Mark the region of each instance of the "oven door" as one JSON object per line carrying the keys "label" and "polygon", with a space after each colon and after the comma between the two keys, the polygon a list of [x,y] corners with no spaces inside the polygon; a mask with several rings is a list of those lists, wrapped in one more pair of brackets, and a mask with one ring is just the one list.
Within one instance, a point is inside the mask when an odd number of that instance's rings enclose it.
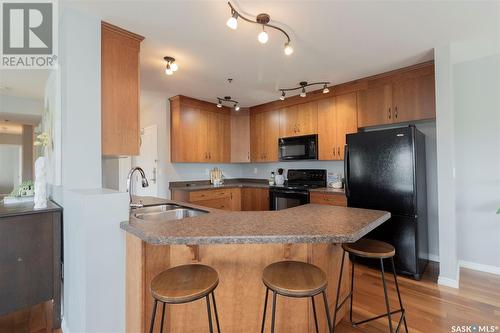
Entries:
{"label": "oven door", "polygon": [[270,210],[280,210],[298,206],[303,205],[309,203],[309,193],[306,191],[297,191],[282,189],[270,189]]}
{"label": "oven door", "polygon": [[279,156],[280,160],[284,161],[293,160],[306,160],[317,159],[317,135],[308,135],[306,136],[302,136],[282,138],[279,139]]}

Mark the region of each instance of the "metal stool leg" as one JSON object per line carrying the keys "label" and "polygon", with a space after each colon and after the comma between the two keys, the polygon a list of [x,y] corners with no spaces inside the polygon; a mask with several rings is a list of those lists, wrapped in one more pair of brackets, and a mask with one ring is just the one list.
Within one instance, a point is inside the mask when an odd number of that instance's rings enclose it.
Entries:
{"label": "metal stool leg", "polygon": [[[393,273],[396,289],[400,306],[402,319],[405,327],[405,332],[408,333],[407,323],[406,321],[405,310],[403,306],[399,288],[397,279],[395,267],[393,258],[391,258],[392,271]],[[396,328],[396,332],[398,331],[401,320],[401,318],[399,324],[398,322],[398,327]]]}
{"label": "metal stool leg", "polygon": [[208,314],[209,328],[210,333],[213,333],[212,319],[210,305],[210,300],[209,295],[206,295],[207,313]]}
{"label": "metal stool leg", "polygon": [[351,270],[351,277],[350,296],[350,308],[349,312],[350,312],[349,316],[351,325],[353,324],[352,313],[353,303],[353,299],[354,281],[354,272],[355,264],[353,259],[351,265],[352,265]]}
{"label": "metal stool leg", "polygon": [[277,293],[273,291],[273,296],[272,313],[271,329],[271,333],[274,333],[275,325],[275,321],[276,303],[276,299]]}
{"label": "metal stool leg", "polygon": [[157,300],[154,300],[153,307],[152,315],[151,319],[150,328],[149,332],[151,333],[153,332],[155,317],[157,306]]}
{"label": "metal stool leg", "polygon": [[328,332],[332,332],[332,327],[330,315],[329,310],[328,302],[327,297],[325,291],[322,292],[325,309],[328,326]]}
{"label": "metal stool leg", "polygon": [[391,318],[391,314],[389,300],[387,292],[386,281],[385,282],[384,265],[382,257],[380,260],[381,266],[381,272],[383,285],[385,300],[387,310],[387,314],[389,326],[390,333],[393,333],[392,323]]}
{"label": "metal stool leg", "polygon": [[334,314],[332,326],[332,333],[334,333],[336,320],[338,304],[340,295],[341,282],[343,273],[344,262],[345,256],[345,251],[343,251],[341,263],[341,266],[339,278],[337,289],[336,300],[334,310]]}
{"label": "metal stool leg", "polygon": [[268,298],[269,288],[266,288],[266,293],[264,306],[263,315],[262,323],[261,328],[261,333],[265,332],[264,331],[266,317],[266,313]]}
{"label": "metal stool leg", "polygon": [[313,310],[314,318],[315,323],[316,333],[319,333],[319,329],[318,325],[316,309],[314,298],[314,296],[311,297],[311,298]]}
{"label": "metal stool leg", "polygon": [[162,302],[163,303],[162,314],[161,320],[160,333],[163,333],[164,322],[165,314],[166,303]]}
{"label": "metal stool leg", "polygon": [[210,294],[212,294],[212,299],[214,308],[216,323],[217,328],[217,332],[220,333],[220,325],[218,315],[216,303],[215,298],[214,291]]}

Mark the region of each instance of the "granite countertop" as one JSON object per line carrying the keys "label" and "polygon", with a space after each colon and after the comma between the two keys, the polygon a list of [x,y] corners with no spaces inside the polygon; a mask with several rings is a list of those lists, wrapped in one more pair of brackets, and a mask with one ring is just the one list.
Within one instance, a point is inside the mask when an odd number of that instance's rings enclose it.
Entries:
{"label": "granite countertop", "polygon": [[200,216],[170,221],[149,221],[139,220],[131,215],[129,221],[121,222],[121,228],[150,244],[162,245],[175,244],[231,244],[240,243],[244,244],[253,243],[335,243],[354,242],[390,218],[390,212],[313,204],[309,204],[279,211],[260,211],[230,212],[162,199],[155,199],[141,198],[146,205],[149,200],[159,203],[172,203],[204,210],[210,213]]}
{"label": "granite countertop", "polygon": [[194,191],[203,190],[225,188],[240,188],[244,187],[263,188],[269,188],[268,180],[261,179],[235,178],[237,179],[225,179],[223,184],[218,186],[214,186],[208,181],[188,181],[170,182],[170,190]]}
{"label": "granite countertop", "polygon": [[46,208],[36,209],[34,207],[34,202],[29,202],[10,204],[6,204],[2,201],[0,201],[0,218],[3,217],[15,216],[33,214],[49,212],[57,211],[61,211],[63,208],[48,199]]}

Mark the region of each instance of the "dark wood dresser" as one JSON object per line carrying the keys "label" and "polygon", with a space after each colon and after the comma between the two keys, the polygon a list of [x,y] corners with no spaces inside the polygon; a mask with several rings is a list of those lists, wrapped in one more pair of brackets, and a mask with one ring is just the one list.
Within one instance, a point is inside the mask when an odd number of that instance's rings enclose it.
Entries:
{"label": "dark wood dresser", "polygon": [[62,273],[62,208],[49,200],[47,208],[34,210],[34,203],[26,203],[10,205],[5,205],[0,202],[0,316],[47,301],[53,300],[53,328],[59,328],[61,323],[61,295]]}

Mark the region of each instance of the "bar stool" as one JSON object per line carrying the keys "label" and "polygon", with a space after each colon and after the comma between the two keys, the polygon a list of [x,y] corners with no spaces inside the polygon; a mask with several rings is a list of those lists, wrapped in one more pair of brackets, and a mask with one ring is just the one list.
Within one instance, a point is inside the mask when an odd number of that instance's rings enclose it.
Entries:
{"label": "bar stool", "polygon": [[[408,333],[408,330],[405,315],[405,310],[402,303],[393,258],[395,254],[395,250],[393,246],[387,243],[380,241],[368,239],[361,239],[354,243],[350,243],[342,244],[343,252],[336,299],[334,315],[334,324],[336,320],[336,316],[338,311],[349,298],[350,300],[350,313],[349,311],[351,325],[354,326],[361,324],[387,316],[389,325],[389,332],[393,333],[393,328],[391,318],[392,314],[401,313],[395,332],[399,331],[401,320],[404,324],[406,333]],[[339,298],[343,269],[343,265],[346,252],[355,257],[361,257],[380,260],[381,273],[387,313],[353,323],[352,316],[353,293],[354,285],[354,261],[352,262],[351,279],[351,287],[349,293],[339,306]],[[398,298],[400,307],[398,310],[391,311],[388,297],[384,271],[384,259],[390,259]]]}
{"label": "bar stool", "polygon": [[166,304],[181,304],[195,301],[202,298],[206,298],[209,328],[210,332],[213,333],[212,319],[210,301],[210,294],[212,298],[215,315],[217,330],[220,333],[220,328],[216,304],[215,300],[214,291],[218,284],[219,280],[217,271],[209,266],[198,264],[190,264],[169,268],[153,278],[150,288],[154,301],[149,333],[153,333],[156,311],[158,302],[163,303],[160,332],[163,332]]}
{"label": "bar stool", "polygon": [[276,298],[278,294],[286,297],[299,298],[311,297],[316,330],[318,332],[318,326],[314,296],[321,293],[323,297],[329,330],[329,332],[332,330],[327,299],[325,291],[327,286],[326,274],[318,267],[308,263],[293,261],[281,261],[269,265],[264,269],[262,278],[263,282],[266,287],[266,292],[263,316],[261,329],[261,333],[265,332],[264,331],[269,290],[273,292],[272,316],[271,323],[271,333],[274,333],[276,305]]}

